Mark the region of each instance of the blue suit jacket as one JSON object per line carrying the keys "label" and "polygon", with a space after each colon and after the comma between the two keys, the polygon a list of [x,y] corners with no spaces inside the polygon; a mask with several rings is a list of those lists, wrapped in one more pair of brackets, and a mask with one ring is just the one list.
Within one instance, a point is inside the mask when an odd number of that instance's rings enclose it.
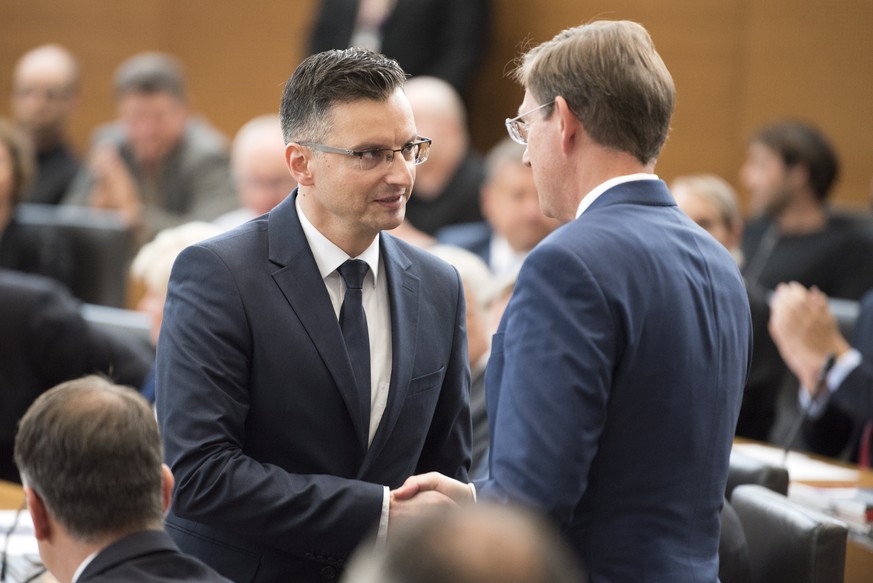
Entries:
{"label": "blue suit jacket", "polygon": [[358,411],[354,377],[334,310],[296,215],[293,194],[268,214],[219,237],[187,249],[177,258],[171,278],[157,357],[157,410],[167,457],[176,477],[176,492],[166,527],[181,547],[235,581],[309,581],[333,575],[364,536],[378,527],[385,486],[398,487],[407,476],[433,469],[466,481],[470,460],[469,372],[467,358],[464,300],[459,276],[449,265],[386,234],[381,234],[381,253],[388,282],[393,343],[391,380],[386,410],[369,449]]}
{"label": "blue suit jacket", "polygon": [[522,268],[514,292],[494,339],[486,379],[491,442],[490,479],[478,485],[481,498],[511,500],[536,507],[551,516],[585,562],[593,583],[624,581],[716,582],[719,524],[732,439],[751,353],[751,325],[747,294],[732,256],[678,209],[662,181],[638,181],[616,186],[601,196],[581,217],[552,233],[532,251]]}

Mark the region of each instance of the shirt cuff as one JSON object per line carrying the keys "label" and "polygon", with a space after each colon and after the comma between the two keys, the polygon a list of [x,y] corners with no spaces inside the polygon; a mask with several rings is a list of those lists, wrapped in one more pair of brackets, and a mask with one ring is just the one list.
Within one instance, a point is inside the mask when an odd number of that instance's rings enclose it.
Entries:
{"label": "shirt cuff", "polygon": [[385,545],[387,538],[390,503],[390,489],[386,485],[384,488],[382,508],[376,540],[376,549],[382,549]]}
{"label": "shirt cuff", "polygon": [[815,419],[821,417],[829,401],[830,397],[841,385],[848,376],[861,364],[862,356],[856,349],[852,348],[838,359],[827,375],[826,379],[827,391],[814,401],[805,387],[801,387],[799,394],[799,403],[802,410],[806,411],[809,417]]}
{"label": "shirt cuff", "polygon": [[468,486],[471,492],[472,498],[473,503],[477,503],[477,491],[475,486],[473,482],[469,482]]}

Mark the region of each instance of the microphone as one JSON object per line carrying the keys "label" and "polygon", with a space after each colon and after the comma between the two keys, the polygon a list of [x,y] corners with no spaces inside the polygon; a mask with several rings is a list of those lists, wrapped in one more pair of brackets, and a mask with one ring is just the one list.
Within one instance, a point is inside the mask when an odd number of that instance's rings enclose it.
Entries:
{"label": "microphone", "polygon": [[784,450],[782,466],[784,466],[787,461],[788,456],[798,436],[803,423],[810,414],[811,409],[815,403],[824,393],[827,389],[827,377],[836,362],[836,355],[833,353],[829,353],[826,358],[825,362],[819,370],[809,403],[805,406],[796,419],[789,433]]}

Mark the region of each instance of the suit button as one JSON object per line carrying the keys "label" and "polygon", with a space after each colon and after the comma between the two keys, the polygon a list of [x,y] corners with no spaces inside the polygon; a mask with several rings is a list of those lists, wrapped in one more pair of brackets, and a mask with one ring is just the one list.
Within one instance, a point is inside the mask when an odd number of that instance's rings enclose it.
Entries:
{"label": "suit button", "polygon": [[337,573],[335,568],[331,566],[325,566],[321,571],[321,575],[322,579],[327,580],[335,580]]}

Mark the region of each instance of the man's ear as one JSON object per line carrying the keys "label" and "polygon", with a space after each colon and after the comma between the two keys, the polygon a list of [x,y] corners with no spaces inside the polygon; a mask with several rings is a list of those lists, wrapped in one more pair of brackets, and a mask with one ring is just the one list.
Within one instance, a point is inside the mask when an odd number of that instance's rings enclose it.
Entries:
{"label": "man's ear", "polygon": [[808,167],[802,163],[797,163],[788,167],[786,173],[787,179],[793,190],[797,190],[805,188],[808,186],[812,188],[810,181],[810,173]]}
{"label": "man's ear", "polygon": [[162,478],[161,482],[163,506],[164,513],[167,513],[171,504],[174,485],[174,477],[171,470],[166,464],[162,464]]}
{"label": "man's ear", "polygon": [[314,178],[311,166],[312,158],[311,151],[296,143],[292,142],[286,145],[285,150],[285,156],[286,164],[291,174],[299,186],[309,186],[313,184]]}
{"label": "man's ear", "polygon": [[38,493],[28,486],[24,486],[24,491],[28,509],[33,523],[35,536],[37,540],[48,540],[51,536],[51,522],[44,502]]}
{"label": "man's ear", "polygon": [[580,136],[579,131],[583,129],[581,122],[572,111],[564,98],[560,96],[556,96],[554,102],[554,111],[553,115],[557,115],[558,127],[561,134],[561,147],[564,152],[568,153],[576,146]]}

